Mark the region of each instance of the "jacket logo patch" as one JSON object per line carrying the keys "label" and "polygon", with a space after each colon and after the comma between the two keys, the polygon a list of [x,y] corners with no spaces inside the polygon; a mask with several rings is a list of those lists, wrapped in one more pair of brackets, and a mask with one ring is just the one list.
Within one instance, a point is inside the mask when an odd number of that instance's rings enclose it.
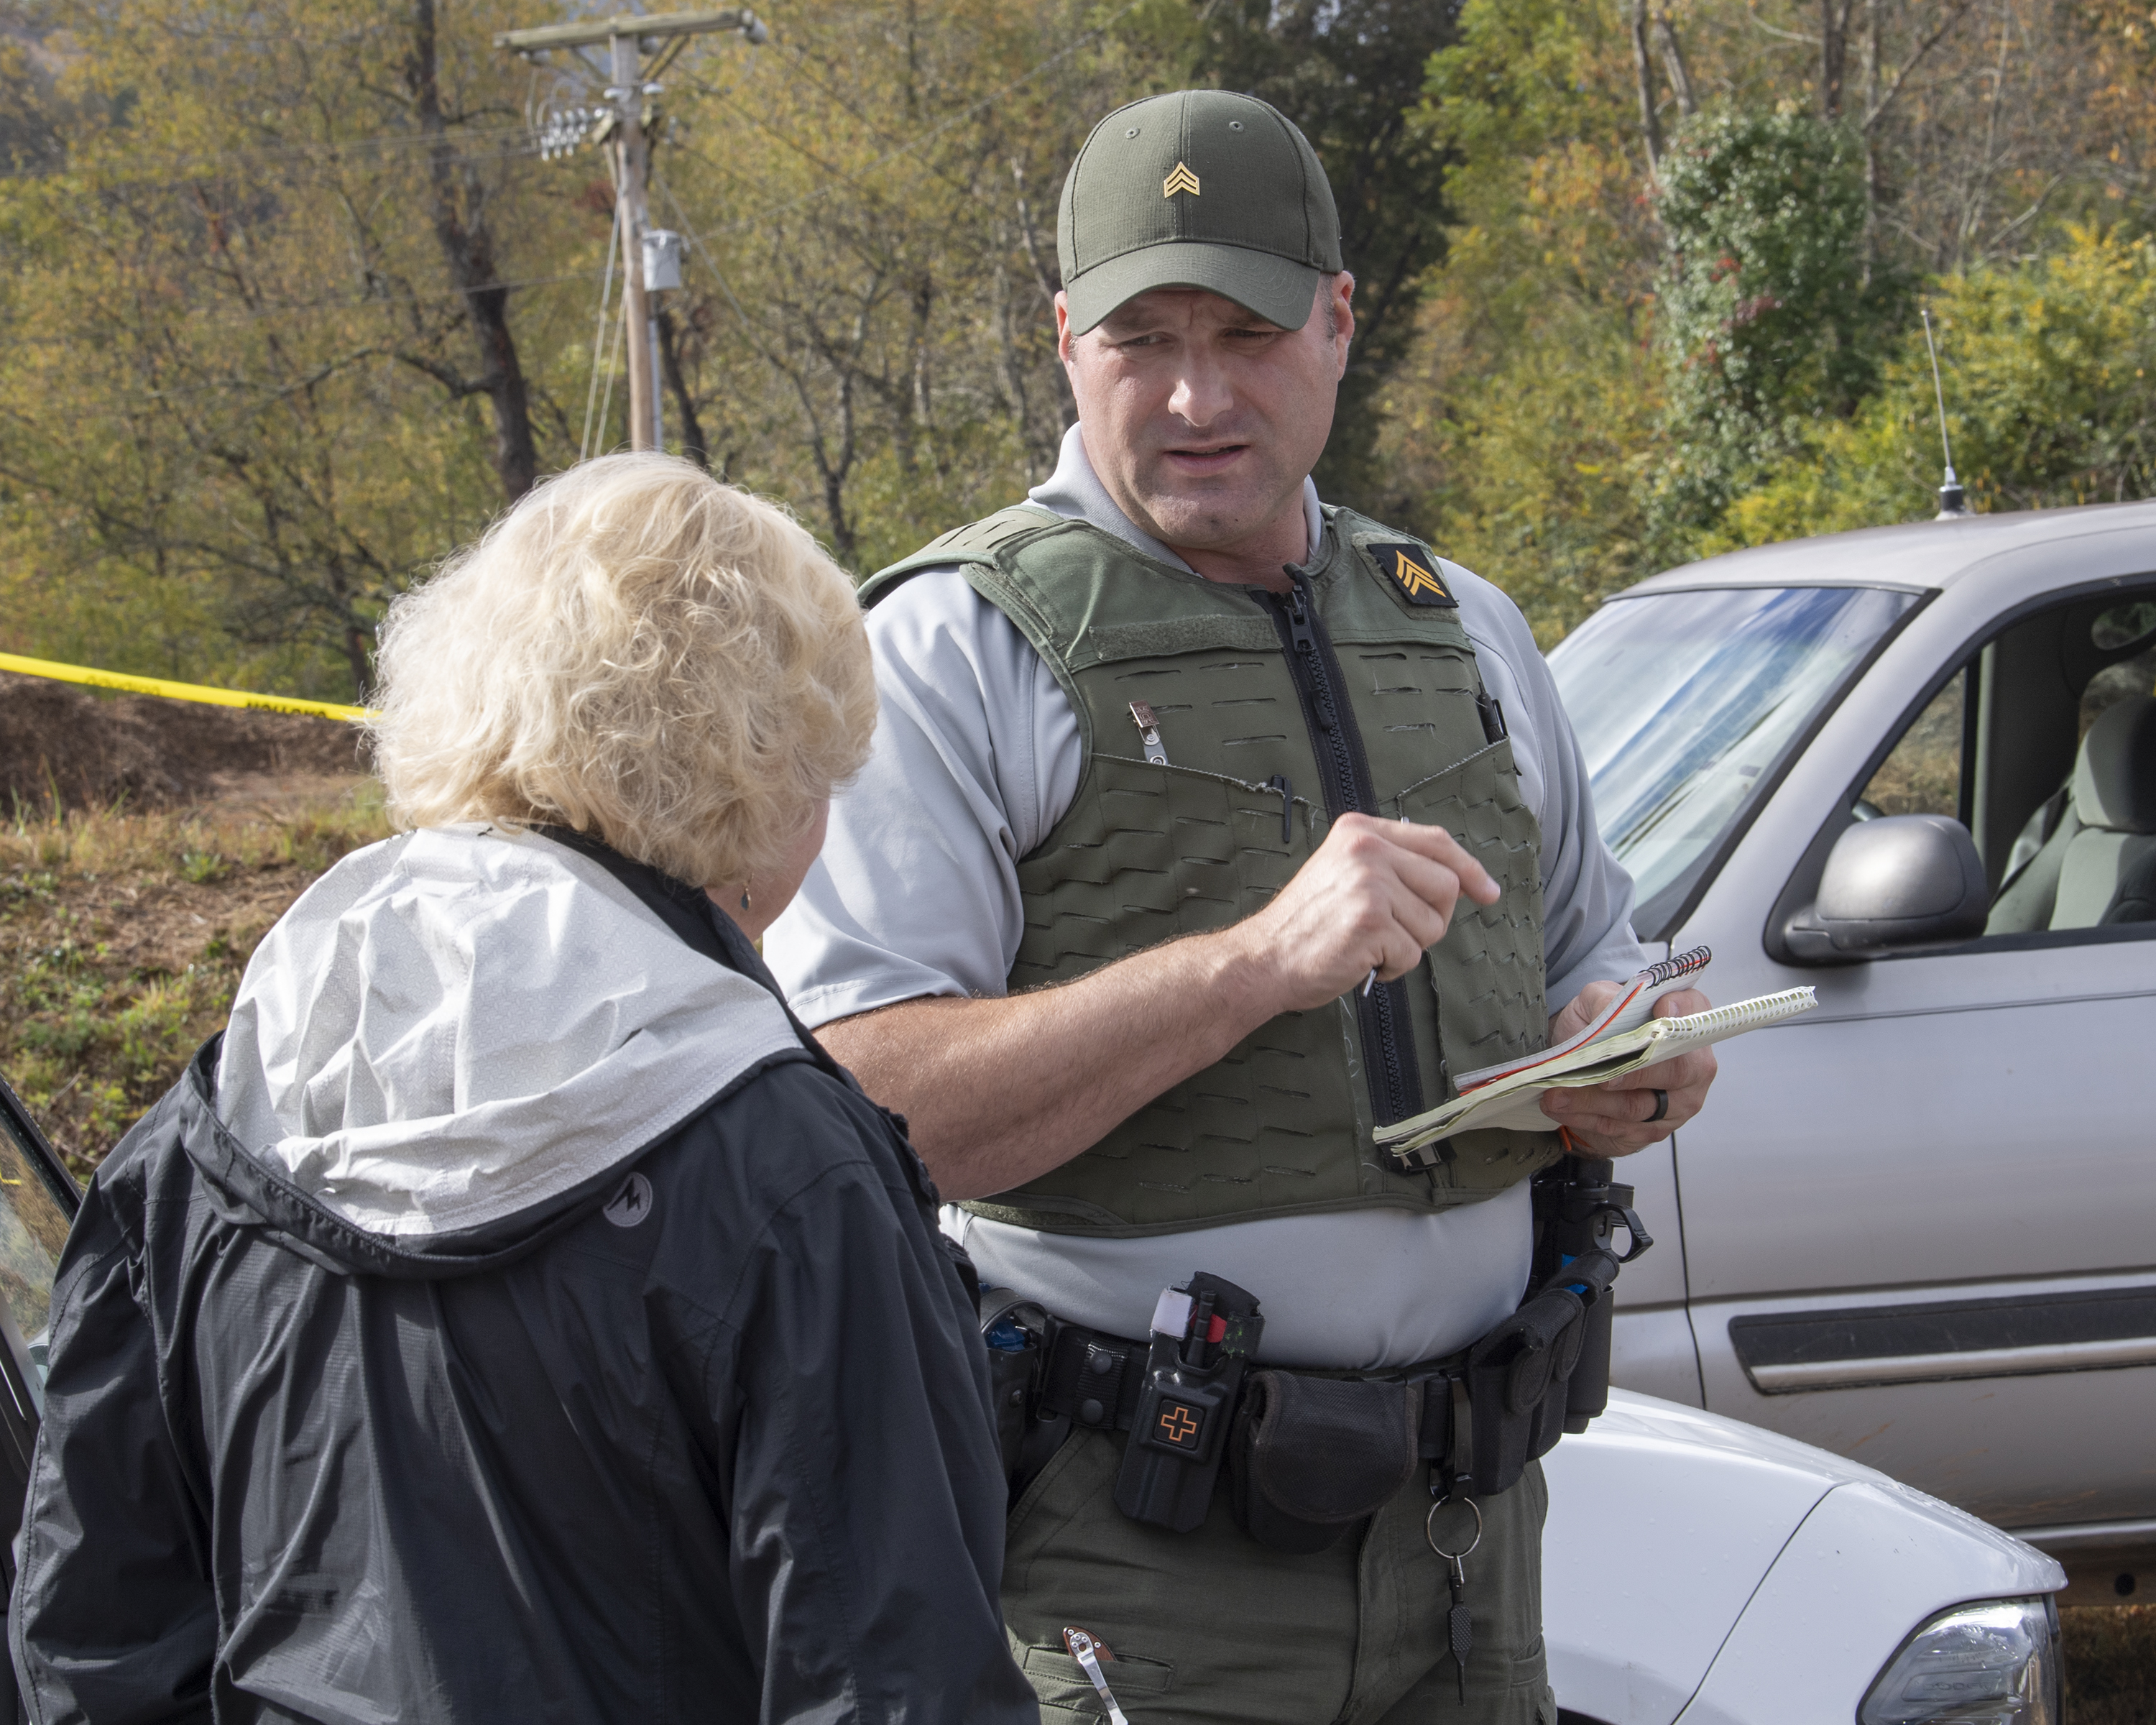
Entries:
{"label": "jacket logo patch", "polygon": [[1456,607],[1457,603],[1435,567],[1436,560],[1418,545],[1403,542],[1372,543],[1364,547],[1409,604],[1427,607]]}
{"label": "jacket logo patch", "polygon": [[1198,177],[1183,162],[1178,162],[1174,169],[1163,180],[1163,199],[1171,198],[1178,192],[1187,192],[1194,197],[1200,196],[1200,183]]}
{"label": "jacket logo patch", "polygon": [[610,1224],[626,1230],[638,1225],[649,1214],[653,1202],[653,1188],[648,1178],[640,1173],[633,1173],[601,1212]]}

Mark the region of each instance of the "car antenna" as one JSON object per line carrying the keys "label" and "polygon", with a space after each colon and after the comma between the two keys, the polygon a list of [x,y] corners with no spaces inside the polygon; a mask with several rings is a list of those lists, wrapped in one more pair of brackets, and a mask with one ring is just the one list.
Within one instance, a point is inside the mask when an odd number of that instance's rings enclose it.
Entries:
{"label": "car antenna", "polygon": [[1964,488],[1958,481],[1953,468],[1943,408],[1943,388],[1928,308],[1920,308],[1933,377],[1944,465],[1943,482],[1938,489],[1940,509],[1935,519],[1942,521],[1968,517],[1972,512],[1968,506]]}

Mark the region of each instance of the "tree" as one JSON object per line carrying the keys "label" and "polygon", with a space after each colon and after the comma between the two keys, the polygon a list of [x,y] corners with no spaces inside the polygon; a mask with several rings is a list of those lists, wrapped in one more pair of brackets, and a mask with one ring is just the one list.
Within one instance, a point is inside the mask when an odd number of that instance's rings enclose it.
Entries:
{"label": "tree", "polygon": [[1636,87],[1627,21],[1612,8],[1576,8],[1559,0],[1470,0],[1458,15],[1458,42],[1433,56],[1415,121],[1449,162],[1445,191],[1453,227],[1444,259],[1426,274],[1410,349],[1379,397],[1389,516],[1419,526],[1444,552],[1498,582],[1523,605],[1548,645],[1608,593],[1644,572],[1643,467],[1654,446],[1660,380],[1645,352],[1658,240],[1640,191]]}
{"label": "tree", "polygon": [[10,21],[5,8],[0,8],[0,168],[18,174],[47,172],[64,160],[63,136],[69,120],[55,90],[54,54],[34,34],[6,28]]}
{"label": "tree", "polygon": [[538,461],[523,370],[507,322],[516,270],[489,224],[506,214],[523,252],[568,263],[593,244],[590,218],[532,194],[513,69],[491,47],[487,7],[459,8],[449,31],[429,0],[367,14],[322,0],[268,0],[258,6],[142,0],[76,14],[57,90],[75,111],[62,160],[42,174],[0,184],[0,228],[8,266],[0,298],[12,357],[0,372],[0,476],[15,595],[10,625],[64,657],[188,676],[242,675],[331,695],[364,691],[375,621],[388,598],[531,482]]}
{"label": "tree", "polygon": [[[1522,597],[1547,641],[1630,580],[1705,546],[1929,501],[1928,454],[1912,468],[1867,416],[1902,389],[1913,274],[1936,271],[1962,366],[1980,317],[1957,281],[2073,296],[2044,272],[2079,254],[2071,226],[2129,237],[2149,226],[2156,58],[2143,0],[793,0],[764,48],[699,36],[660,76],[653,215],[690,236],[687,282],[658,313],[669,444],[800,511],[850,567],[865,571],[1019,495],[1049,470],[1074,410],[1052,341],[1056,192],[1086,130],[1122,101],[1199,82],[1250,90],[1303,126],[1334,182],[1361,328],[1319,482],[1327,494],[1423,532]],[[619,295],[604,302],[613,191],[596,155],[540,162],[530,125],[548,86],[490,37],[564,11],[567,1],[131,0],[125,7],[0,0],[0,644],[91,663],[343,696],[362,688],[381,606],[546,471],[625,437]],[[2123,439],[2128,397],[2065,387],[2056,341],[2046,362],[1986,374],[2035,407],[1980,495],[2001,501],[2129,492],[2145,481],[2128,443],[2041,454],[2042,417],[2082,402]],[[2071,293],[2140,305],[2116,270]],[[562,97],[596,101],[602,70]]]}
{"label": "tree", "polygon": [[490,177],[470,151],[460,146],[460,132],[481,119],[515,120],[514,110],[502,105],[453,109],[444,105],[439,31],[434,0],[409,0],[408,49],[399,69],[412,118],[424,141],[432,223],[450,278],[460,296],[480,368],[475,379],[422,365],[457,398],[483,392],[490,401],[495,426],[493,463],[505,495],[512,503],[530,490],[536,476],[537,459],[526,384],[509,316],[511,294],[497,264],[497,243],[489,219]]}
{"label": "tree", "polygon": [[1315,476],[1323,495],[1370,511],[1382,511],[1387,501],[1378,449],[1381,425],[1376,405],[1413,340],[1414,311],[1425,272],[1444,254],[1448,215],[1445,189],[1447,155],[1429,129],[1414,123],[1430,59],[1456,39],[1453,7],[1417,0],[1231,0],[1201,8],[1204,33],[1194,54],[1194,79],[1255,95],[1280,109],[1305,132],[1326,168],[1340,211],[1343,259],[1357,279],[1355,349],[1338,398],[1333,434]]}
{"label": "tree", "polygon": [[1685,127],[1663,163],[1656,205],[1668,245],[1654,337],[1665,369],[1665,427],[1671,446],[1655,496],[1655,522],[1673,547],[1711,526],[1747,483],[1801,446],[1812,421],[1849,417],[1875,385],[1884,352],[1910,306],[1908,280],[1894,270],[1868,268],[1861,145],[1846,129],[1793,112],[1755,116],[1718,111]]}
{"label": "tree", "polygon": [[1186,64],[1189,24],[1180,4],[1127,8],[1104,21],[1078,0],[865,7],[855,0],[814,0],[795,8],[770,48],[673,74],[654,208],[693,236],[685,289],[668,312],[677,420],[696,419],[716,468],[812,511],[839,561],[865,573],[963,520],[1011,502],[1051,469],[1073,409],[1053,346],[1055,198],[1062,174],[1095,120],[1119,104],[1171,85]]}
{"label": "tree", "polygon": [[[2156,245],[2077,228],[2065,250],[2033,268],[1992,267],[1943,280],[1932,297],[1954,459],[1978,509],[2043,508],[2120,501],[2156,494]],[[1881,388],[1851,421],[1825,427],[1807,456],[1727,511],[1715,544],[1743,544],[1931,516],[1942,463],[1929,361],[1920,334],[1908,334],[1887,364]]]}

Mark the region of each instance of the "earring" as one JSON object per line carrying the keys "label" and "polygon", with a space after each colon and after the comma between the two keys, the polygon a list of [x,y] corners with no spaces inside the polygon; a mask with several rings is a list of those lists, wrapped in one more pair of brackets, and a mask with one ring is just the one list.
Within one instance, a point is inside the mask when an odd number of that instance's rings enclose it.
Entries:
{"label": "earring", "polygon": [[751,906],[751,895],[748,890],[745,889],[741,896],[740,908],[745,911],[749,910]]}

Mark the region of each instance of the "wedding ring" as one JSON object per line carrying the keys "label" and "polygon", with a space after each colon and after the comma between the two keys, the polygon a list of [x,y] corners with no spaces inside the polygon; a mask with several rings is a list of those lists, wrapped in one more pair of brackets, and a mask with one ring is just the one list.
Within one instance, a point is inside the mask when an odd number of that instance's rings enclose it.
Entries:
{"label": "wedding ring", "polygon": [[1668,1112],[1669,1101],[1668,1093],[1666,1090],[1656,1089],[1651,1092],[1657,1101],[1654,1111],[1647,1117],[1645,1123],[1653,1123],[1663,1120]]}

